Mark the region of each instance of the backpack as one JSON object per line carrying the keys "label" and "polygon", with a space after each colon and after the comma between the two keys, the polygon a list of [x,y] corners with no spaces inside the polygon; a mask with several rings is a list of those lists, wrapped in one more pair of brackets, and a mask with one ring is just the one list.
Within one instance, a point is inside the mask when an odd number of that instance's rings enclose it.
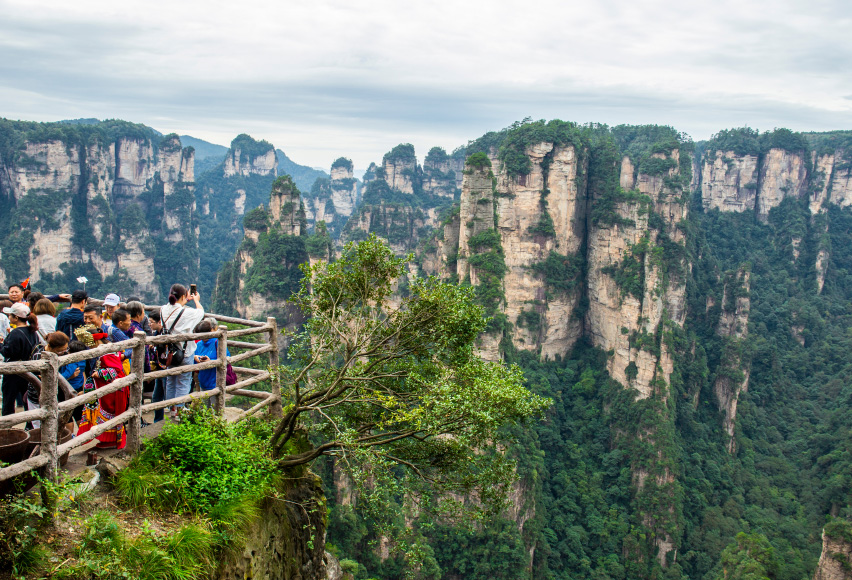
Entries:
{"label": "backpack", "polygon": [[[173,368],[179,366],[183,363],[185,357],[186,341],[181,346],[174,344],[157,345],[157,362],[164,368]],[[185,310],[185,308],[179,312],[177,317],[168,329],[163,329],[160,335],[170,335]]]}

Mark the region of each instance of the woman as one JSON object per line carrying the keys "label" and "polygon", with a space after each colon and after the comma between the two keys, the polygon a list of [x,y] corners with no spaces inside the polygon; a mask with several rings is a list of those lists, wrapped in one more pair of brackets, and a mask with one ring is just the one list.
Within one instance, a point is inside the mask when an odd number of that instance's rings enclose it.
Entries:
{"label": "woman", "polygon": [[[129,405],[129,385],[118,391],[102,397],[85,405],[77,435],[81,435],[93,428],[114,418],[127,410]],[[86,379],[83,389],[84,394],[106,386],[125,375],[121,353],[109,353],[98,358],[91,376]],[[123,449],[126,444],[126,430],[123,423],[97,436],[99,448],[114,448]],[[76,329],[77,338],[90,349],[105,343],[107,335],[90,324]]]}
{"label": "woman", "polygon": [[[36,360],[40,358],[42,352],[52,352],[58,356],[62,356],[69,353],[69,340],[68,336],[61,332],[53,332],[46,335],[44,343],[37,345],[30,359]],[[34,383],[29,383],[26,398],[26,405],[28,410],[40,409],[40,388]],[[67,379],[74,374],[74,372],[68,373],[67,367],[72,365],[65,365],[59,369],[61,375]],[[66,399],[64,393],[61,389],[57,389],[57,399],[60,403]],[[32,424],[34,428],[40,428],[40,420],[33,420]],[[69,424],[69,430],[73,430],[73,424]]]}
{"label": "woman", "polygon": [[[38,320],[35,315],[30,313],[29,307],[25,304],[20,302],[3,309],[3,313],[7,315],[11,324],[15,327],[9,334],[0,348],[0,353],[7,362],[29,361],[35,348],[39,344],[38,327]],[[2,408],[2,415],[14,414],[17,401],[22,407],[24,403],[24,395],[27,391],[28,383],[23,377],[16,375],[4,375],[2,390],[3,399]]]}
{"label": "woman", "polygon": [[[200,296],[197,292],[191,296],[185,286],[175,283],[171,288],[169,298],[169,304],[164,305],[160,312],[163,329],[172,334],[185,334],[192,333],[197,324],[204,318],[204,310],[200,302]],[[184,348],[184,358],[181,366],[188,366],[187,372],[166,378],[166,400],[184,396],[190,393],[192,378],[191,367],[196,347],[194,340],[178,345]],[[171,407],[171,417],[173,421],[178,422],[178,408],[183,408],[183,404]],[[195,308],[187,308],[186,305],[190,299],[194,301]]]}
{"label": "woman", "polygon": [[36,303],[31,312],[37,316],[39,328],[38,332],[42,343],[46,343],[47,336],[56,331],[56,317],[55,319],[56,310],[54,305],[48,298],[41,298]]}
{"label": "woman", "polygon": [[[218,338],[211,338],[204,340],[196,341],[196,351],[194,357],[194,362],[197,363],[218,359]],[[211,390],[216,387],[216,369],[198,370],[198,382],[201,389],[205,391]],[[216,330],[210,319],[205,319],[195,328],[194,332],[199,333],[205,333],[212,332]],[[212,408],[216,408],[219,395],[214,395],[206,400],[206,404]],[[227,356],[230,356],[230,352],[227,352]]]}

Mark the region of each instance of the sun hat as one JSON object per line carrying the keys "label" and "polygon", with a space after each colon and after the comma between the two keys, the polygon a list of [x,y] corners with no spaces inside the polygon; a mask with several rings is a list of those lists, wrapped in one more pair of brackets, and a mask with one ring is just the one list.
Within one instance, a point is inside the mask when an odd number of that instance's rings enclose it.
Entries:
{"label": "sun hat", "polygon": [[111,293],[104,298],[103,304],[105,306],[119,306],[120,298],[117,294]]}
{"label": "sun hat", "polygon": [[30,310],[27,304],[23,303],[14,303],[11,307],[3,308],[3,313],[8,315],[10,314],[22,319],[26,318],[30,314]]}

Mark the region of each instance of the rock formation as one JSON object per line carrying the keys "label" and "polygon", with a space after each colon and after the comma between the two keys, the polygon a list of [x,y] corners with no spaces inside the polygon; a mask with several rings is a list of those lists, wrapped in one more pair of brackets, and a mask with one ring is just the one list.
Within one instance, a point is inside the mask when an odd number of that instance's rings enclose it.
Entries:
{"label": "rock formation", "polygon": [[348,219],[354,211],[360,200],[360,184],[354,177],[352,162],[348,159],[340,157],[331,165],[330,179],[318,178],[314,183],[310,193],[304,198],[306,215],[309,227],[313,228],[317,222],[324,221],[333,237],[337,237]]}
{"label": "rock formation", "polygon": [[168,267],[155,267],[171,243],[191,244],[180,265],[186,271],[197,272],[195,241],[194,162],[192,148],[183,149],[177,135],[162,137],[148,127],[115,121],[85,126],[7,122],[1,128],[10,143],[19,143],[5,151],[0,162],[0,201],[10,213],[3,248],[4,273],[16,280],[29,276],[35,284],[44,279],[67,289],[81,273],[90,278],[99,292],[103,284],[123,293],[132,293],[149,300],[158,300],[160,293],[160,278],[170,273]]}
{"label": "rock formation", "polygon": [[818,565],[812,580],[852,580],[852,525],[842,520],[835,520],[825,527],[822,536],[823,545]]}
{"label": "rock formation", "polygon": [[732,454],[735,450],[734,434],[738,400],[741,394],[747,390],[749,375],[749,362],[744,354],[744,342],[748,334],[750,275],[748,270],[742,268],[729,277],[724,285],[720,319],[717,328],[717,333],[725,342],[725,353],[716,374],[713,388],[719,409],[724,415],[724,428],[729,438],[727,450]]}

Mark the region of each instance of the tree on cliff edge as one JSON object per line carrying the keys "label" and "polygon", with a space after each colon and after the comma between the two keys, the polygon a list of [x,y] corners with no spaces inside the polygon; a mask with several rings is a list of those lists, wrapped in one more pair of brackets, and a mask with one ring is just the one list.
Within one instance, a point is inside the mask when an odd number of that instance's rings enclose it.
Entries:
{"label": "tree on cliff edge", "polygon": [[[474,352],[474,341],[487,325],[482,308],[474,303],[472,288],[443,283],[433,278],[412,281],[406,297],[393,299],[394,284],[405,274],[407,259],[397,258],[374,234],[361,243],[347,245],[339,261],[302,266],[305,274],[299,293],[293,299],[310,319],[289,349],[292,365],[280,369],[285,412],[270,442],[282,468],[304,465],[323,455],[334,456],[364,494],[360,506],[365,509],[387,502],[380,498],[405,498],[413,514],[428,511],[460,515],[463,502],[475,512],[493,512],[502,508],[514,477],[514,463],[500,451],[506,443],[502,427],[540,414],[551,402],[526,390],[520,369],[482,360]],[[448,498],[467,498],[475,501],[454,501]]]}

